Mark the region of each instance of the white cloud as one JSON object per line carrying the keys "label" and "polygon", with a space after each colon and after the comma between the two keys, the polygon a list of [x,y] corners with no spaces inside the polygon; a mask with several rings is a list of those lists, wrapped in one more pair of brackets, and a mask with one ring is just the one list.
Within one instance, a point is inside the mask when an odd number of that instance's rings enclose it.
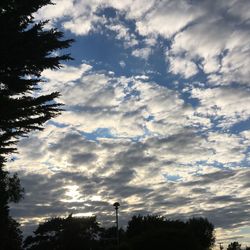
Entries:
{"label": "white cloud", "polygon": [[119,62],[119,64],[123,69],[126,65],[126,64],[123,60]]}
{"label": "white cloud", "polygon": [[152,52],[152,49],[148,47],[144,47],[146,48],[142,48],[133,50],[132,54],[133,56],[141,58],[147,60]]}
{"label": "white cloud", "polygon": [[170,57],[169,59],[170,67],[170,71],[175,74],[181,74],[184,78],[188,78],[195,75],[198,71],[197,65],[193,62],[185,59],[186,58],[176,57]]}
{"label": "white cloud", "polygon": [[56,81],[65,82],[63,83],[74,81],[79,79],[82,75],[84,73],[90,70],[93,67],[87,64],[81,64],[81,65],[77,67],[65,65],[62,65],[62,68],[59,70],[44,70],[42,74],[42,76],[52,81]]}
{"label": "white cloud", "polygon": [[44,7],[42,7],[36,15],[36,18],[39,19],[48,19],[53,21],[57,21],[55,20],[58,19],[66,17],[72,14],[72,9],[73,11],[74,4],[72,0],[62,0],[59,2],[60,1],[53,2],[57,5],[48,5]]}
{"label": "white cloud", "polygon": [[[249,50],[248,45],[250,41],[250,35],[249,30],[243,25],[238,24],[238,20],[231,18],[229,14],[224,18],[221,18],[220,13],[230,8],[230,2],[228,5],[220,6],[214,13],[210,13],[209,8],[203,18],[175,36],[169,53],[171,60],[175,61],[178,56],[182,56],[184,61],[188,60],[191,64],[193,60],[197,61],[201,61],[200,67],[203,69],[204,73],[208,74],[211,82],[218,85],[221,84],[229,84],[232,82],[236,82],[248,85],[250,73],[247,65],[249,64]],[[180,69],[178,73],[182,73]]]}
{"label": "white cloud", "polygon": [[[248,92],[237,89],[217,87],[208,89],[196,88],[190,88],[191,97],[199,99],[200,105],[195,108],[186,104],[180,97],[178,92],[152,82],[145,76],[123,77],[91,71],[91,66],[83,64],[79,67],[64,67],[62,74],[69,74],[69,77],[65,76],[71,82],[57,82],[57,76],[49,72],[45,74],[55,86],[60,86],[61,96],[60,101],[66,104],[66,111],[54,121],[85,132],[92,133],[101,128],[106,128],[116,138],[126,137],[130,139],[138,137],[147,138],[153,142],[148,151],[155,155],[163,161],[174,161],[183,164],[193,164],[198,161],[206,161],[211,164],[216,161],[226,164],[242,161],[245,156],[246,144],[247,138],[243,136],[234,136],[229,134],[216,132],[205,132],[214,126],[212,119],[217,119],[217,127],[228,128],[237,123],[245,120],[250,116],[247,104],[250,100]],[[159,137],[166,141],[158,147],[152,146],[158,143]],[[203,135],[198,135],[197,132],[203,132]],[[152,140],[156,136],[156,141]]]}
{"label": "white cloud", "polygon": [[218,123],[223,127],[227,128],[238,122],[242,121],[247,120],[250,115],[250,110],[248,106],[250,99],[249,91],[239,88],[218,87],[216,88],[212,88],[202,89],[196,88],[192,89],[192,97],[197,98],[200,100],[201,105],[197,108],[197,112],[206,117],[211,116],[222,119]]}
{"label": "white cloud", "polygon": [[116,39],[121,40],[123,41],[125,49],[126,48],[133,47],[139,43],[136,38],[135,34],[134,34],[131,32],[129,30],[125,25],[120,23],[119,20],[115,19],[113,20],[112,20],[111,24],[107,24],[106,27],[107,28],[110,30],[115,32],[116,34]]}
{"label": "white cloud", "polygon": [[[137,31],[140,35],[150,38],[160,35],[172,43],[169,53],[172,73],[176,74],[180,74],[188,78],[193,74],[197,73],[197,67],[200,67],[208,76],[212,84],[229,84],[232,82],[236,82],[248,85],[250,73],[248,68],[249,62],[249,50],[248,45],[250,41],[249,26],[249,4],[246,0],[236,1],[213,1],[191,2],[186,0],[182,0],[177,2],[172,0],[160,1],[147,1],[143,0],[131,1],[113,1],[105,0],[101,1],[93,0],[84,1],[80,0],[74,2],[70,0],[63,1],[56,1],[56,6],[49,6],[44,8],[39,12],[38,17],[47,19],[48,18],[55,22],[61,20],[63,27],[78,35],[86,35],[93,29],[98,22],[117,33],[116,38],[124,40],[124,47],[132,47],[136,45],[140,42],[132,32],[120,22],[110,24],[104,17],[97,16],[97,10],[107,7],[112,7],[117,9],[124,14],[127,19],[132,19],[135,23]],[[132,53],[136,56],[146,57],[150,54],[148,50],[141,51],[137,50]]]}
{"label": "white cloud", "polygon": [[75,20],[71,20],[63,23],[63,27],[67,30],[69,30],[75,34],[78,35],[84,35],[88,34],[93,27],[92,28],[92,24],[96,19],[94,18],[90,19],[90,17],[88,17],[82,16],[84,17],[79,17]]}
{"label": "white cloud", "polygon": [[[175,130],[183,127],[183,121],[187,121],[187,124],[193,125],[188,120],[193,111],[191,107],[185,107],[184,102],[179,98],[178,93],[167,88],[158,86],[156,83],[152,83],[143,76],[137,76],[128,78],[124,77],[115,78],[113,75],[89,71],[92,67],[83,63],[80,67],[65,67],[60,71],[47,71],[42,75],[47,78],[50,84],[43,90],[47,92],[56,90],[61,92],[60,101],[66,105],[68,111],[57,118],[57,121],[77,126],[87,132],[92,132],[99,128],[107,127],[118,136],[143,136],[146,130],[155,133],[165,133],[166,131]],[[164,124],[161,131],[159,125],[157,130],[157,123]],[[146,120],[151,116],[154,120]]]}
{"label": "white cloud", "polygon": [[186,1],[161,1],[156,4],[152,10],[136,22],[137,28],[140,34],[144,35],[148,35],[156,33],[168,38],[172,36],[191,22],[198,18],[202,13],[202,11],[190,4]]}
{"label": "white cloud", "polygon": [[112,6],[112,7],[125,12],[128,18],[136,19],[141,17],[143,15],[148,11],[154,7],[154,4],[158,1],[152,0],[129,0],[125,1],[115,0],[106,0],[108,1],[104,1],[108,6]]}

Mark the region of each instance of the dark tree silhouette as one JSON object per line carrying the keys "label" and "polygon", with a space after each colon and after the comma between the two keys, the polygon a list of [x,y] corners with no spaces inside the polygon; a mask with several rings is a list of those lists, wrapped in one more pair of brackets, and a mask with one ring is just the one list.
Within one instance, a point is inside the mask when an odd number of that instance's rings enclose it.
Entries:
{"label": "dark tree silhouette", "polygon": [[54,99],[59,96],[59,92],[54,92],[47,95],[34,95],[34,91],[38,90],[38,83],[41,83],[41,74],[43,70],[60,68],[60,61],[72,59],[68,54],[56,56],[52,52],[69,47],[72,40],[62,40],[63,33],[55,29],[45,30],[44,26],[47,22],[34,22],[33,14],[40,8],[45,5],[50,4],[51,0],[2,0],[0,4],[0,100],[0,152],[1,160],[4,160],[3,155],[14,151],[16,140],[19,136],[24,136],[30,131],[35,129],[42,130],[42,124],[51,118],[59,114],[60,110],[60,104],[55,103]]}
{"label": "dark tree silhouette", "polygon": [[19,229],[19,225],[9,214],[9,205],[8,207],[9,202],[18,202],[22,197],[23,190],[21,188],[19,179],[16,175],[10,176],[7,171],[5,171],[0,167],[0,249],[17,250],[21,249],[22,237],[21,231]]}
{"label": "dark tree silhouette", "polygon": [[[165,219],[165,217],[151,215],[145,216],[138,215],[132,217],[128,223],[127,230],[119,229],[120,239],[120,244],[117,248],[116,235],[116,227],[106,228],[100,228],[95,217],[79,218],[75,218],[71,216],[67,218],[53,218],[38,226],[33,236],[27,237],[24,246],[26,250],[40,250],[44,249],[49,250],[54,249],[63,250],[69,249],[76,250],[80,249],[105,250],[150,250],[154,249],[175,250],[203,250],[210,249],[214,243],[213,228],[207,220],[202,218],[194,218],[186,222],[175,220],[172,221]],[[211,230],[210,246],[201,243],[204,239],[208,240],[208,236],[204,236],[203,233]],[[205,226],[208,229],[204,230]]]}
{"label": "dark tree silhouette", "polygon": [[188,230],[190,230],[195,238],[197,239],[198,249],[202,249],[206,250],[211,249],[215,242],[214,230],[214,226],[205,218],[192,218],[187,221]]}
{"label": "dark tree silhouette", "polygon": [[44,223],[39,225],[37,229],[34,232],[34,236],[28,236],[24,243],[24,248],[28,250],[55,250],[53,249],[62,250],[74,250],[93,249],[91,250],[99,249],[98,246],[99,242],[98,239],[101,229],[98,224],[95,217],[73,217],[71,215],[66,218],[53,218]]}
{"label": "dark tree silhouette", "polygon": [[3,231],[1,231],[2,237],[1,235],[0,249],[3,250],[17,250],[22,249],[21,244],[22,246],[22,233],[20,229],[19,228],[19,224],[13,219],[9,216],[5,216],[3,217],[4,221],[3,221],[5,224],[5,230]]}
{"label": "dark tree silhouette", "polygon": [[241,250],[241,244],[240,244],[237,242],[233,242],[229,244],[227,248],[227,250]]}
{"label": "dark tree silhouette", "polygon": [[142,216],[133,216],[131,220],[128,222],[127,233],[128,241],[131,249],[136,250],[145,249],[143,250],[152,249],[187,250],[205,250],[209,249],[213,246],[214,242],[213,226],[206,219],[200,218],[194,218],[186,222],[175,220],[174,221],[166,220],[164,217],[147,215],[149,216]]}
{"label": "dark tree silhouette", "polygon": [[38,84],[43,82],[41,79],[41,72],[46,69],[55,69],[60,68],[60,61],[72,59],[68,54],[56,56],[53,52],[69,47],[72,40],[62,40],[63,33],[55,29],[44,30],[44,26],[47,22],[35,22],[33,15],[39,8],[51,3],[51,0],[1,0],[0,3],[0,101],[0,210],[1,214],[0,219],[0,249],[18,249],[21,247],[11,248],[5,245],[15,241],[14,237],[7,238],[9,227],[13,229],[16,225],[16,232],[18,232],[17,224],[9,215],[9,209],[8,204],[11,200],[17,202],[21,195],[21,190],[17,176],[11,177],[8,172],[3,170],[6,159],[6,155],[15,151],[17,142],[20,136],[25,136],[30,130],[40,130],[46,121],[60,113],[60,105],[53,100],[60,95],[57,91],[46,95],[39,94]]}
{"label": "dark tree silhouette", "polygon": [[[99,243],[100,249],[105,250],[116,250],[117,248],[117,229],[115,225],[114,227],[104,228],[103,227],[100,236]],[[127,239],[126,237],[126,233],[121,227],[118,231],[119,235],[119,242],[120,240],[119,250],[127,249],[128,244],[126,243]]]}

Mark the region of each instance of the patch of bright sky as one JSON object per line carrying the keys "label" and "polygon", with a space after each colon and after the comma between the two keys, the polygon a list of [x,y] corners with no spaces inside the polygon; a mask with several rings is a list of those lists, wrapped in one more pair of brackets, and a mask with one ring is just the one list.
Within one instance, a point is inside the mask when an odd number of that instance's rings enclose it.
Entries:
{"label": "patch of bright sky", "polygon": [[168,174],[164,175],[164,176],[167,181],[173,182],[177,182],[181,180],[182,178],[182,177],[178,175],[173,175]]}
{"label": "patch of bright sky", "polygon": [[242,121],[241,121],[235,124],[231,127],[230,128],[230,132],[235,133],[241,133],[239,132],[250,130],[250,118],[246,119],[248,120]]}
{"label": "patch of bright sky", "polygon": [[65,193],[66,198],[60,200],[63,202],[79,202],[81,203],[85,201],[85,199],[81,198],[81,193],[79,191],[79,187],[76,185],[71,185],[64,187],[68,190]]}
{"label": "patch of bright sky", "polygon": [[80,131],[79,133],[83,135],[83,136],[89,140],[92,140],[97,141],[99,137],[100,138],[113,138],[113,136],[110,130],[111,129],[105,128],[98,128],[98,129],[91,133],[83,132]]}

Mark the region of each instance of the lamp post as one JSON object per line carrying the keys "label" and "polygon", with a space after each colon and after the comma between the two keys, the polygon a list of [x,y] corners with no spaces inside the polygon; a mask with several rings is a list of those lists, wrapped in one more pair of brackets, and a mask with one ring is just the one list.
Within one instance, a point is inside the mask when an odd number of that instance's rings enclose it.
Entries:
{"label": "lamp post", "polygon": [[220,250],[223,250],[224,249],[222,243],[219,243]]}
{"label": "lamp post", "polygon": [[115,207],[116,213],[116,232],[117,244],[118,249],[119,247],[119,234],[118,219],[118,211],[120,204],[117,202],[116,202],[112,205]]}

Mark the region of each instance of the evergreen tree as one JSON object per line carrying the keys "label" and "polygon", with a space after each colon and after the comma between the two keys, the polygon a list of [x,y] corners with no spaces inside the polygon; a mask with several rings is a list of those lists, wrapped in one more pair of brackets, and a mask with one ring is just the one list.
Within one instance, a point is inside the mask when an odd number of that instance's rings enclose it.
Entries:
{"label": "evergreen tree", "polygon": [[45,29],[44,26],[48,21],[40,22],[34,20],[34,13],[40,8],[48,4],[52,4],[50,0],[1,0],[0,3],[0,102],[0,214],[0,249],[7,250],[21,249],[20,243],[21,236],[18,224],[10,217],[8,204],[12,201],[16,202],[22,197],[22,191],[18,177],[15,174],[12,178],[7,171],[4,171],[4,164],[6,161],[6,155],[15,151],[18,139],[33,130],[41,130],[44,123],[60,113],[60,105],[54,101],[59,95],[58,91],[45,95],[39,94],[39,89],[38,85],[44,83],[41,78],[42,71],[46,69],[56,69],[60,68],[60,61],[65,60],[70,60],[71,58],[68,54],[60,55],[53,53],[70,46],[72,40],[63,40],[63,33],[55,29]]}
{"label": "evergreen tree", "polygon": [[[15,144],[19,136],[24,136],[30,131],[35,129],[42,130],[42,124],[51,118],[59,114],[60,110],[60,104],[54,102],[54,99],[58,97],[59,93],[55,92],[45,95],[37,95],[38,83],[41,83],[41,74],[44,69],[56,69],[60,68],[60,61],[71,59],[69,55],[56,55],[51,52],[53,52],[69,47],[72,40],[62,40],[63,33],[55,29],[44,30],[44,26],[47,22],[35,22],[33,15],[38,9],[47,4],[51,4],[51,0],[1,0],[0,7],[0,103],[0,154],[2,163],[4,160],[4,154],[15,151]],[[36,95],[33,94],[36,90]]]}

